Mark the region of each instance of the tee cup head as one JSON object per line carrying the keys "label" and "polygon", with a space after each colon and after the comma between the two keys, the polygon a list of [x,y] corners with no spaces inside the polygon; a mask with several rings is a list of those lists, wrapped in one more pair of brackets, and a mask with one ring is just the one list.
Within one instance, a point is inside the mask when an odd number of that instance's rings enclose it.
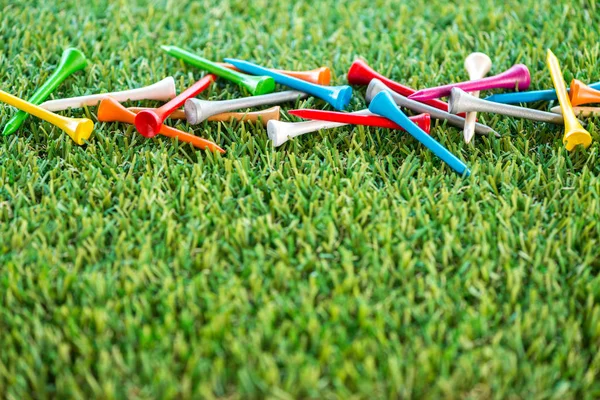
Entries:
{"label": "tee cup head", "polygon": [[472,53],[465,59],[464,66],[470,76],[474,76],[476,78],[469,78],[472,79],[478,79],[484,77],[490,70],[492,66],[492,62],[489,56],[483,53],[479,52]]}
{"label": "tee cup head", "polygon": [[457,114],[463,112],[467,112],[472,111],[470,100],[474,97],[458,88],[454,88],[451,90],[451,94],[448,100],[448,112],[452,114]]}
{"label": "tee cup head", "polygon": [[272,141],[274,146],[278,147],[284,144],[288,140],[288,136],[285,127],[285,122],[272,120],[268,122],[267,127],[268,138]]}
{"label": "tee cup head", "polygon": [[89,139],[94,128],[94,123],[90,120],[86,118],[72,118],[64,131],[73,139],[73,141],[79,145],[83,145],[85,140]]}
{"label": "tee cup head", "polygon": [[184,104],[184,110],[186,119],[189,124],[195,125],[200,123],[206,119],[203,115],[202,100],[192,99],[188,99]]}
{"label": "tee cup head", "polygon": [[584,104],[595,103],[600,102],[600,91],[596,90],[585,84],[579,80],[573,79],[570,86],[570,92],[569,94],[572,107]]}
{"label": "tee cup head", "polygon": [[563,138],[563,143],[568,151],[573,151],[577,145],[582,145],[586,148],[591,145],[592,139],[588,131],[587,131],[582,127],[573,127]]}
{"label": "tee cup head", "polygon": [[317,84],[324,85],[329,85],[331,81],[331,70],[327,67],[321,67],[315,70],[317,74]]}
{"label": "tee cup head", "polygon": [[347,75],[347,79],[350,84],[359,85],[367,85],[375,75],[374,71],[372,70],[364,60],[360,59],[356,59],[351,65],[348,71]]}
{"label": "tee cup head", "polygon": [[274,91],[275,87],[275,82],[273,78],[268,76],[248,76],[243,82],[244,87],[253,95],[261,95],[270,93]]}
{"label": "tee cup head", "polygon": [[314,132],[319,130],[345,125],[343,124],[320,121],[287,122],[276,120],[272,120],[268,122],[267,127],[268,138],[271,140],[274,147],[279,147],[291,139],[310,132]]}
{"label": "tee cup head", "polygon": [[68,74],[85,68],[87,64],[87,60],[85,56],[82,52],[75,48],[67,48],[64,52],[61,58],[59,69],[62,71],[63,67]]}
{"label": "tee cup head", "polygon": [[136,115],[134,120],[135,126],[141,135],[147,138],[151,138],[157,135],[163,122],[154,110],[143,110]]}
{"label": "tee cup head", "polygon": [[98,107],[97,112],[97,116],[99,121],[104,122],[122,122],[130,124],[134,124],[134,114],[129,112],[118,102],[112,97],[108,96],[101,101]]}
{"label": "tee cup head", "polygon": [[352,97],[353,91],[350,86],[339,86],[334,88],[338,89],[332,94],[331,98],[332,100],[331,104],[335,109],[340,110],[344,110],[349,103]]}

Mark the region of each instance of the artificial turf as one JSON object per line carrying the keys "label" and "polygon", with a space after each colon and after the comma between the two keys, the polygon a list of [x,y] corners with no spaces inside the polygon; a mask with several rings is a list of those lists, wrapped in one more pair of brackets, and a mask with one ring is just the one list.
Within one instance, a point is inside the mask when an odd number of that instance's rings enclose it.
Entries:
{"label": "artificial turf", "polygon": [[[30,117],[17,134],[0,138],[0,398],[385,398],[600,398],[600,224],[598,118],[588,119],[593,145],[569,154],[562,145],[563,128],[487,114],[478,117],[501,133],[503,138],[477,137],[473,146],[462,143],[462,131],[437,123],[431,133],[471,166],[473,174],[467,179],[458,176],[411,137],[384,129],[348,127],[306,135],[274,150],[261,124],[205,122],[192,130],[227,149],[225,156],[199,151],[166,138],[144,139],[129,125],[99,122],[88,144],[79,147],[57,128]],[[88,56],[91,65],[62,84],[53,98],[140,87],[172,74],[180,91],[204,74],[159,51],[159,44],[176,44],[214,60],[235,57],[287,69],[310,69],[323,65],[333,68],[334,84],[344,84],[346,70],[357,55],[390,77],[416,88],[467,79],[462,60],[473,50],[489,53],[495,74],[519,62],[530,66],[533,90],[551,87],[544,51],[550,47],[560,59],[567,83],[575,76],[585,82],[600,82],[600,9],[594,1],[475,1],[463,4],[441,0],[263,1],[48,1],[0,0],[0,75],[2,89],[26,98],[48,77],[65,47],[76,46]],[[199,97],[221,100],[246,95],[223,80]],[[364,88],[356,87],[350,110],[364,108]],[[320,100],[310,99],[286,107],[329,108]],[[96,107],[62,113],[96,119]],[[0,106],[0,121],[6,122],[15,110]],[[282,120],[298,120],[283,113]]]}

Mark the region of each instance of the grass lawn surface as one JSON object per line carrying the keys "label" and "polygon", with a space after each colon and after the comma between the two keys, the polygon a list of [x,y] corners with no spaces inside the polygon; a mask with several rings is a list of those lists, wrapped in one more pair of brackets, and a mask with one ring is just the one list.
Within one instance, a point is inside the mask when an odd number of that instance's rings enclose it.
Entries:
{"label": "grass lawn surface", "polygon": [[[478,118],[502,134],[502,138],[476,137],[474,145],[464,145],[462,131],[436,122],[431,133],[472,168],[471,178],[460,178],[409,135],[384,129],[347,127],[302,136],[274,150],[262,124],[206,122],[192,128],[180,122],[177,126],[214,141],[228,151],[221,157],[163,137],[147,140],[123,123],[98,123],[89,143],[81,147],[52,125],[30,117],[17,134],[0,139],[0,398],[163,399],[198,398],[350,398],[591,399],[600,397],[600,178],[598,118],[588,119],[593,145],[568,154],[562,143],[562,127],[482,113]],[[496,74],[519,62],[530,66],[533,90],[552,87],[545,61],[546,48],[551,48],[561,61],[566,81],[600,82],[600,7],[593,1],[528,0],[453,2],[442,0],[265,1],[66,1],[0,0],[0,76],[2,89],[26,99],[50,75],[65,47],[74,46],[86,53],[91,65],[66,80],[52,96],[56,98],[141,87],[173,75],[179,92],[205,74],[159,51],[159,44],[179,45],[216,61],[231,56],[289,70],[331,66],[334,84],[345,84],[347,67],[359,55],[380,72],[417,89],[467,79],[462,60],[474,50],[489,54]],[[237,86],[222,79],[199,97],[222,100],[246,95]],[[331,108],[319,99],[311,98],[283,108]],[[364,87],[357,87],[348,111],[364,108]],[[96,119],[96,107],[61,114]],[[0,123],[6,122],[15,110],[0,105]],[[530,105],[547,110],[548,103]],[[281,120],[298,121],[284,113]]]}

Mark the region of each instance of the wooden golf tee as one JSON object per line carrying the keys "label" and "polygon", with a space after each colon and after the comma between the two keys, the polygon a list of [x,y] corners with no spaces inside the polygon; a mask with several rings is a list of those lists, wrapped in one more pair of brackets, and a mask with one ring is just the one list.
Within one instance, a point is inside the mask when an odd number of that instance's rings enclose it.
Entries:
{"label": "wooden golf tee", "polygon": [[[371,114],[366,115],[360,114],[309,109],[298,109],[288,111],[289,114],[305,119],[342,123],[346,124],[370,126],[404,131],[404,128],[392,121],[382,116]],[[425,132],[429,134],[431,125],[431,119],[429,114],[424,113],[418,115],[409,117],[409,119],[419,126]]]}
{"label": "wooden golf tee", "polygon": [[46,101],[39,106],[50,111],[59,111],[66,110],[70,108],[80,108],[86,106],[97,106],[101,100],[107,97],[111,97],[119,102],[143,100],[147,100],[168,101],[176,96],[176,90],[173,77],[167,77],[158,82],[148,86],[123,91],[88,95],[69,98],[57,99]]}
{"label": "wooden golf tee", "polygon": [[563,139],[563,143],[568,151],[572,150],[578,145],[582,145],[586,148],[590,146],[592,139],[590,134],[585,130],[576,117],[571,104],[558,60],[551,50],[547,49],[547,63],[561,108],[563,119],[564,117],[565,133]]}
{"label": "wooden golf tee", "polygon": [[[52,74],[34,93],[28,100],[32,104],[38,105],[44,101],[64,80],[72,74],[82,69],[88,64],[84,54],[80,51],[74,48],[68,48],[63,53],[59,64],[56,69]],[[17,131],[28,115],[25,111],[19,111],[5,124],[2,134],[9,135]]]}
{"label": "wooden golf tee", "polygon": [[[228,122],[232,120],[251,122],[256,122],[260,121],[263,125],[267,125],[268,121],[273,120],[280,120],[280,106],[275,106],[267,109],[253,112],[229,112],[223,113],[209,117],[207,121],[215,122],[219,121],[224,122]],[[169,119],[174,119],[185,120],[186,118],[184,109],[178,109],[168,116]],[[146,110],[150,108],[136,107],[126,108],[136,114],[143,110]]]}
{"label": "wooden golf tee", "polygon": [[170,55],[198,68],[205,70],[213,74],[233,82],[247,89],[253,95],[259,95],[273,92],[275,88],[275,82],[271,77],[265,76],[254,76],[241,73],[222,66],[216,63],[180,48],[175,46],[163,46],[160,47]]}
{"label": "wooden golf tee", "polygon": [[187,122],[192,125],[198,124],[204,121],[211,116],[233,111],[246,109],[253,107],[277,104],[294,101],[307,97],[306,93],[295,91],[282,91],[263,95],[246,97],[227,100],[213,101],[198,99],[194,98],[186,100],[184,108]]}
{"label": "wooden golf tee", "polygon": [[424,89],[418,91],[407,98],[421,102],[429,99],[438,98],[450,95],[452,88],[457,87],[466,92],[470,92],[500,88],[511,89],[523,90],[528,88],[531,80],[528,68],[522,64],[517,64],[502,73],[492,76],[475,80],[451,84]]}
{"label": "wooden golf tee", "polygon": [[544,111],[507,104],[491,102],[486,100],[475,97],[467,93],[461,89],[456,87],[451,89],[451,94],[448,101],[450,113],[456,114],[457,113],[474,111],[492,113],[519,118],[528,119],[534,121],[564,125],[564,119],[562,115]]}
{"label": "wooden golf tee", "polygon": [[287,86],[295,90],[307,93],[311,95],[319,98],[327,102],[338,110],[344,110],[349,103],[352,97],[352,89],[349,85],[337,86],[328,86],[318,85],[276,72],[256,64],[242,60],[227,58],[224,60],[239,69],[248,73],[258,75],[264,75],[272,77],[278,83]]}
{"label": "wooden golf tee", "polygon": [[135,115],[135,126],[138,132],[144,137],[151,138],[155,136],[166,118],[183,104],[187,99],[195,96],[206,89],[216,78],[214,75],[209,74],[196,82],[177,96],[159,108],[144,110]]}
{"label": "wooden golf tee", "polygon": [[[113,98],[107,97],[102,100],[98,109],[98,120],[102,122],[121,122],[130,124],[134,124],[135,114],[126,108]],[[209,149],[212,151],[217,151],[221,153],[225,153],[225,151],[213,142],[209,141],[188,133],[164,125],[160,125],[159,134],[172,138],[176,138],[183,142],[189,143],[198,148],[203,149]]]}
{"label": "wooden golf tee", "polygon": [[[469,75],[469,80],[475,80],[483,78],[490,70],[492,65],[492,61],[486,54],[479,52],[475,52],[466,57],[464,65]],[[476,112],[468,112],[465,118],[466,122],[463,131],[465,143],[469,144],[475,135]],[[473,97],[479,97],[479,91],[475,91],[470,93]]]}
{"label": "wooden golf tee", "polygon": [[68,134],[78,145],[83,145],[85,140],[89,138],[93,130],[94,126],[93,122],[86,118],[70,118],[58,115],[3,91],[0,89],[0,101],[4,102],[29,114],[33,115],[58,127]]}
{"label": "wooden golf tee", "polygon": [[[283,74],[303,80],[309,82],[321,85],[329,85],[331,80],[331,70],[327,67],[320,67],[315,69],[306,71],[294,71],[274,69],[269,69],[275,72]],[[219,65],[231,69],[235,71],[241,72],[240,70],[231,64],[227,63],[216,63]]]}
{"label": "wooden golf tee", "polygon": [[455,171],[461,175],[470,176],[470,171],[466,165],[440,143],[424,132],[402,112],[395,102],[390,92],[386,91],[382,91],[373,98],[369,105],[369,111],[387,118],[402,126],[405,130],[446,163]]}
{"label": "wooden golf tee", "polygon": [[[267,131],[269,139],[271,140],[274,147],[278,147],[284,144],[290,139],[309,133],[315,132],[321,130],[331,129],[344,126],[349,124],[315,120],[300,122],[288,122],[273,120],[267,124]],[[366,109],[351,113],[357,115],[374,115]]]}

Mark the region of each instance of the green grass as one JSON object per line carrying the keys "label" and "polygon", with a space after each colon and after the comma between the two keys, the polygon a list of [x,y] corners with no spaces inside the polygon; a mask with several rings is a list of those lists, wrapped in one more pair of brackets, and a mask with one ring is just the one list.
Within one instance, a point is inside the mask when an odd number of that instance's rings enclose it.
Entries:
{"label": "green grass", "polygon": [[[588,399],[600,397],[600,201],[599,118],[588,120],[595,141],[590,148],[569,154],[562,145],[562,128],[487,114],[479,118],[502,133],[502,139],[477,137],[474,147],[463,144],[460,130],[437,124],[432,134],[470,165],[473,177],[463,180],[408,135],[370,127],[343,128],[302,137],[274,150],[262,125],[205,123],[192,130],[227,149],[224,157],[203,152],[165,138],[145,140],[130,125],[98,123],[89,143],[81,148],[53,126],[30,117],[16,136],[0,137],[0,399],[45,398],[465,398]],[[544,51],[551,47],[561,61],[566,80],[600,81],[600,9],[594,1],[511,0],[499,5],[485,1],[465,6],[442,0],[266,1],[160,1],[155,5],[126,0],[106,2],[0,0],[0,75],[2,89],[26,98],[51,72],[64,48],[75,45],[89,57],[91,66],[62,83],[54,98],[138,87],[173,74],[180,91],[203,74],[160,52],[159,44],[178,44],[216,61],[231,56],[288,69],[310,69],[324,64],[333,68],[335,85],[345,83],[345,71],[358,55],[382,72],[416,88],[466,79],[462,61],[472,51],[485,51],[494,61],[494,74],[520,61],[531,68],[533,90],[551,86]],[[244,95],[236,86],[222,81],[200,97],[231,98]],[[357,88],[350,109],[364,108],[364,88]],[[311,99],[288,107],[326,107],[322,101]],[[96,118],[95,107],[63,114]],[[11,117],[13,109],[0,106],[0,123]]]}

